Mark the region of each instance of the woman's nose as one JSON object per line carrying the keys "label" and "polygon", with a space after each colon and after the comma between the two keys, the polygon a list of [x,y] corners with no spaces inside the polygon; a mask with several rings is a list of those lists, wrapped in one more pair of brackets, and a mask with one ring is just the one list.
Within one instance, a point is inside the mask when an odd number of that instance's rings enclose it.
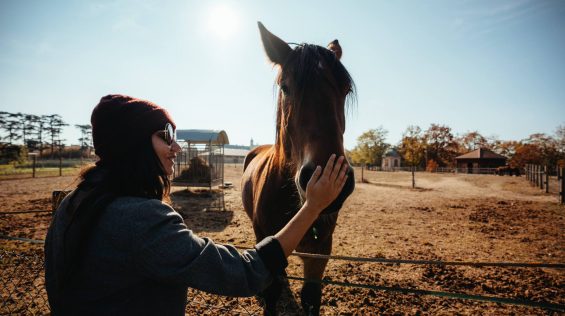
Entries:
{"label": "woman's nose", "polygon": [[171,145],[171,151],[178,152],[182,151],[180,146],[177,142],[178,141],[174,140]]}

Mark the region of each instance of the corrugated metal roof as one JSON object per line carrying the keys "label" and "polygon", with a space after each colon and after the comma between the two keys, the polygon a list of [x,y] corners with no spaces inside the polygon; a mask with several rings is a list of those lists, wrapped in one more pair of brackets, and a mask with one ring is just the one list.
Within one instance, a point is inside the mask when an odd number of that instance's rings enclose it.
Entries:
{"label": "corrugated metal roof", "polygon": [[214,144],[229,144],[229,140],[227,135],[225,131],[211,130],[189,129],[177,129],[177,139],[181,141],[188,141],[192,143],[209,143],[210,141]]}
{"label": "corrugated metal roof", "polygon": [[492,151],[487,149],[480,148],[460,156],[459,156],[454,159],[502,159],[506,160],[507,158]]}

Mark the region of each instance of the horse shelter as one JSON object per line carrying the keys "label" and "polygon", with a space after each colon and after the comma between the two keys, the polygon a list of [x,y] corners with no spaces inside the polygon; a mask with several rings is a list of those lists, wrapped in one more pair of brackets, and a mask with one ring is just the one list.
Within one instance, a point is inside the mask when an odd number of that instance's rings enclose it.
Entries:
{"label": "horse shelter", "polygon": [[173,184],[176,185],[190,187],[208,188],[209,197],[214,197],[213,187],[218,187],[219,191],[218,198],[213,208],[221,210],[225,210],[224,194],[223,190],[224,186],[224,146],[230,142],[225,131],[187,129],[185,130],[177,130],[177,141],[183,150],[177,154],[176,165],[173,176]]}

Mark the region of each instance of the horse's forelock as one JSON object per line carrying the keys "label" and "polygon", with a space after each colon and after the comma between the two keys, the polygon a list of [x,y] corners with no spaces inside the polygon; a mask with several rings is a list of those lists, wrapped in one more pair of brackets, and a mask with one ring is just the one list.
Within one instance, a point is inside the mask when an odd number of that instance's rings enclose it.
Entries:
{"label": "horse's forelock", "polygon": [[288,128],[289,118],[292,115],[301,115],[302,104],[308,83],[314,82],[322,76],[328,77],[329,81],[334,83],[336,89],[346,86],[350,89],[347,93],[346,102],[346,110],[356,103],[356,93],[355,85],[352,78],[346,69],[333,52],[323,47],[311,44],[300,44],[295,47],[281,68],[277,77],[276,82],[280,88],[283,83],[283,78],[288,77],[291,85],[290,89],[292,104],[284,104],[285,98],[280,90],[277,105],[277,133],[276,137],[277,141],[275,153],[275,160],[281,168],[290,163],[287,158],[289,150],[293,150],[291,144],[284,142],[289,142]]}

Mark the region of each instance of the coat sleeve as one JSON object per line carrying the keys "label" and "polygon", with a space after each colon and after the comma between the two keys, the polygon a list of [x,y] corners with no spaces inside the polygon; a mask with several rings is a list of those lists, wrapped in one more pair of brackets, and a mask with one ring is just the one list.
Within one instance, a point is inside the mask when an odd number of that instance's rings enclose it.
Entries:
{"label": "coat sleeve", "polygon": [[276,239],[269,237],[259,243],[255,249],[240,252],[232,246],[215,244],[211,239],[197,237],[184,223],[182,217],[167,205],[155,200],[151,200],[140,204],[134,212],[133,219],[130,223],[133,227],[131,254],[130,259],[132,265],[143,275],[158,282],[186,286],[216,294],[231,296],[249,296],[254,295],[266,288],[271,283],[273,276],[282,275],[287,264],[282,248]]}

